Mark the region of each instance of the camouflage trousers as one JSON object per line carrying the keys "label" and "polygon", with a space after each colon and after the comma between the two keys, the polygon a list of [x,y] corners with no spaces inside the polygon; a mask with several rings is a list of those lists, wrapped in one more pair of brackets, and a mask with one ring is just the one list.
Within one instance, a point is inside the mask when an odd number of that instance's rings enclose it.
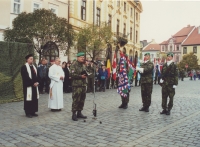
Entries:
{"label": "camouflage trousers", "polygon": [[142,102],[144,107],[149,107],[151,104],[151,97],[153,85],[153,83],[141,83],[141,90]]}
{"label": "camouflage trousers", "polygon": [[72,90],[72,101],[73,99],[72,106],[72,112],[75,111],[82,111],[83,109],[86,96],[86,87],[73,87]]}
{"label": "camouflage trousers", "polygon": [[[175,93],[175,88],[174,90],[173,85],[163,85],[162,88],[162,107],[165,111],[168,107],[168,111],[169,110],[171,110],[173,106],[173,101]],[[168,106],[167,108],[167,99],[169,96],[169,101]]]}
{"label": "camouflage trousers", "polygon": [[128,104],[129,102],[129,94],[128,92],[127,97],[125,97],[121,96],[122,102],[123,103],[124,103]]}

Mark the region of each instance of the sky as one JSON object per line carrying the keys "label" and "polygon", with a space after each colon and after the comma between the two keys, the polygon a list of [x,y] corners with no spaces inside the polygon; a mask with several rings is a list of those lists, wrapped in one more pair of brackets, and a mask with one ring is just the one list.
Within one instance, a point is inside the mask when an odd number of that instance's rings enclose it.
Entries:
{"label": "sky", "polygon": [[188,25],[197,27],[200,26],[200,0],[141,0],[141,1],[143,8],[143,12],[141,13],[140,20],[140,40],[146,40],[149,42],[153,40],[151,39],[155,39],[156,43],[160,43],[167,40],[168,39],[177,32]]}

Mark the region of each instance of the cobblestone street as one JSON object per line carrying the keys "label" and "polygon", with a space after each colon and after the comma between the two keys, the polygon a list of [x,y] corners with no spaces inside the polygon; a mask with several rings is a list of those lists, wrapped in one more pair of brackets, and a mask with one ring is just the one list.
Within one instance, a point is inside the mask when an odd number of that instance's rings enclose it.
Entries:
{"label": "cobblestone street", "polygon": [[64,109],[60,112],[52,112],[47,108],[48,96],[47,94],[40,95],[38,117],[32,118],[26,118],[23,109],[23,102],[16,102],[4,104],[0,104],[0,146],[133,146],[137,147],[142,146],[154,147],[158,146],[167,147],[169,146],[174,147],[188,147],[200,147],[200,80],[194,81],[190,81],[188,77],[184,82],[179,80],[179,84],[176,90],[176,94],[174,100],[174,105],[170,116],[158,114],[162,110],[161,105],[161,87],[158,85],[154,85],[153,90],[151,107],[148,113],[138,111],[142,104],[141,100],[140,87],[133,87],[130,96],[129,108],[125,110],[117,108],[121,103],[120,96],[117,94],[116,89],[106,90],[106,92],[97,92],[95,101],[97,105],[97,120],[93,119],[92,109],[93,111],[93,94],[91,93],[87,94],[87,96],[84,109],[83,114],[89,116],[85,123],[81,118],[78,122],[71,121],[71,102],[72,104],[71,94],[64,94]]}

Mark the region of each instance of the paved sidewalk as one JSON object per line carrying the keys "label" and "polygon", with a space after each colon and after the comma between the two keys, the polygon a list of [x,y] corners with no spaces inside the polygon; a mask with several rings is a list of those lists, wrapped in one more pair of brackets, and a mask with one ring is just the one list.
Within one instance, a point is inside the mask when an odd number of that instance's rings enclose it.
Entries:
{"label": "paved sidewalk", "polygon": [[[0,146],[131,146],[142,147],[146,146],[151,147],[157,147],[155,146],[165,147],[169,146],[174,147],[188,147],[200,147],[200,80],[194,81],[190,81],[186,78],[184,82],[180,81],[176,91],[173,108],[170,116],[162,115],[158,114],[161,110],[161,89],[159,85],[154,85],[152,97],[152,103],[149,113],[141,112],[138,111],[142,104],[141,102],[140,87],[132,87],[130,98],[129,108],[125,110],[117,108],[121,103],[120,96],[116,93],[116,89],[106,90],[106,92],[96,93],[97,113],[98,118],[94,121],[92,113],[93,107],[93,94],[88,93],[83,113],[88,116],[88,118],[85,123],[82,119],[75,123],[71,119],[71,94],[64,94],[64,109],[60,112],[51,112],[47,107],[48,94],[40,95],[39,104],[39,117],[33,118],[26,118],[23,109],[23,102],[17,102],[5,104],[0,104]],[[99,123],[101,120],[102,124]]]}

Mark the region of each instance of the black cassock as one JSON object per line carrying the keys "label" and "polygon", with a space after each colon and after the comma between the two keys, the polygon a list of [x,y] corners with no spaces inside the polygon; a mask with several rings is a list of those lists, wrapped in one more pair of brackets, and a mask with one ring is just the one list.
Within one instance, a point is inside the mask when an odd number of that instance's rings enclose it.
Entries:
{"label": "black cassock", "polygon": [[[36,72],[33,67],[34,66],[30,66],[32,77],[32,79],[30,78],[28,73],[27,70],[26,65],[23,65],[21,69],[21,74],[23,82],[23,86],[24,100],[24,109],[26,114],[35,114],[33,113],[38,112],[38,106],[37,91],[36,87],[32,86],[34,85],[34,83],[38,82],[38,78],[37,77]],[[27,97],[26,99],[27,93],[27,87],[31,87],[30,86],[32,87],[32,99],[31,101],[27,101]]]}

